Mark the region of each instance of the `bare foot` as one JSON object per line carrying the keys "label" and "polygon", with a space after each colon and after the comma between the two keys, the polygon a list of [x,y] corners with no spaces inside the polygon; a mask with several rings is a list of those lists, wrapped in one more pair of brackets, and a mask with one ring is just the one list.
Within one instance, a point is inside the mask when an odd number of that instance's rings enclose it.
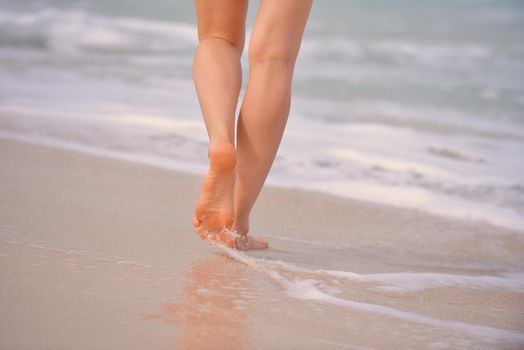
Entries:
{"label": "bare foot", "polygon": [[250,236],[237,234],[236,236],[235,243],[235,248],[239,250],[258,250],[267,249],[268,245],[267,241],[259,239],[256,239]]}
{"label": "bare foot", "polygon": [[201,239],[224,245],[234,249],[245,250],[249,250],[266,249],[268,246],[267,242],[243,235],[238,234],[231,230],[233,219],[234,210],[233,205],[233,191],[235,178],[236,156],[236,152],[234,146],[228,142],[223,144],[210,146],[209,151],[209,155],[210,165],[208,174],[203,183],[200,198],[195,211],[195,215],[193,222],[196,231]]}
{"label": "bare foot", "polygon": [[256,239],[250,236],[240,234],[235,231],[226,228],[221,230],[217,232],[209,231],[204,229],[200,235],[202,239],[215,243],[221,244],[226,246],[230,248],[241,250],[260,250],[268,248],[268,243],[264,240]]}
{"label": "bare foot", "polygon": [[209,146],[209,158],[210,164],[208,173],[202,185],[200,198],[196,207],[193,223],[196,231],[202,239],[206,239],[205,232],[220,232],[222,229],[231,227],[233,220],[233,191],[236,161],[236,153],[233,145],[229,143]]}

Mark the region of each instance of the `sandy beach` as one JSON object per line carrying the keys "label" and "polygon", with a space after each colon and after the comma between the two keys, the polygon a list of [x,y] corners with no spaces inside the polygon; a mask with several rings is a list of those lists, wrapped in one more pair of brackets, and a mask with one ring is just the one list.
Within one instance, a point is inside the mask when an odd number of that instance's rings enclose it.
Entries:
{"label": "sandy beach", "polygon": [[4,349],[207,349],[397,349],[402,348],[433,349],[519,349],[524,345],[524,294],[523,267],[524,235],[488,225],[455,221],[418,212],[301,191],[266,187],[256,208],[252,222],[253,234],[269,240],[270,250],[243,253],[205,245],[192,231],[191,220],[201,177],[128,162],[7,140],[0,140],[0,310],[0,347]]}
{"label": "sandy beach", "polygon": [[[294,21],[274,20],[285,13],[283,5],[266,17],[269,2],[249,1],[245,21],[245,47],[238,70],[237,55],[219,54],[231,51],[228,45],[211,46],[200,67],[201,16],[193,1],[49,0],[2,0],[0,14],[0,349],[188,349],[356,349],[360,350],[421,349],[524,349],[524,78],[524,1],[314,1],[296,59],[285,58],[298,47],[283,28],[304,17],[304,2],[297,2],[286,16]],[[245,232],[250,196],[257,192],[280,130],[287,119],[284,134],[263,189],[250,218],[250,235],[269,241],[268,250],[241,252],[201,241],[195,233],[192,220],[206,170],[215,117],[236,140],[237,166],[233,171],[233,149],[223,153],[219,178],[206,182],[213,192],[227,193],[235,180],[235,228]],[[284,71],[269,69],[258,72],[259,65],[247,51],[268,45],[280,50]],[[220,207],[221,223],[229,216],[230,200]],[[285,43],[259,39],[274,31]],[[242,47],[242,32],[236,33],[233,47]],[[204,219],[208,206],[202,203],[197,217]],[[227,77],[213,79],[214,74],[227,72]],[[265,18],[273,18],[275,24],[263,25]],[[288,116],[287,107],[289,89],[292,97]],[[206,107],[208,98],[218,105]]]}

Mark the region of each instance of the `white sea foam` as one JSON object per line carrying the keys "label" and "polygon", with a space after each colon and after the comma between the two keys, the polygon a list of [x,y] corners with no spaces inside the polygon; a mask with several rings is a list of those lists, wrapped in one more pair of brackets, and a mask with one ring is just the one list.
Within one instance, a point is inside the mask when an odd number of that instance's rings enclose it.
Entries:
{"label": "white sea foam", "polygon": [[342,271],[320,270],[328,275],[340,278],[343,278],[358,282],[381,284],[374,288],[385,291],[400,292],[413,292],[428,289],[447,287],[453,287],[479,289],[497,288],[515,292],[524,293],[524,273],[507,273],[500,276],[482,275],[476,276],[439,273],[421,272],[407,272],[387,273],[365,274],[357,274],[350,272]]}
{"label": "white sea foam", "polygon": [[[444,320],[380,305],[376,304],[358,302],[336,297],[320,289],[320,281],[313,279],[298,279],[291,280],[286,278],[276,270],[270,267],[275,264],[272,262],[268,265],[267,260],[251,257],[241,252],[224,247],[219,246],[217,247],[223,251],[232,258],[268,275],[285,289],[286,293],[291,297],[298,299],[318,302],[324,304],[336,306],[373,314],[394,318],[458,332],[479,338],[488,341],[497,342],[501,341],[515,343],[520,343],[524,342],[524,334],[518,332],[448,320]],[[294,271],[311,271],[286,263],[280,262],[275,265],[285,266]],[[355,277],[360,276],[354,273]]]}
{"label": "white sea foam", "polygon": [[16,40],[17,44],[35,45],[33,44],[45,45],[54,50],[66,53],[79,53],[85,50],[94,50],[112,52],[167,52],[179,49],[181,47],[194,47],[196,40],[196,28],[190,24],[165,22],[123,17],[117,18],[94,14],[81,10],[47,9],[32,13],[19,13],[0,11],[0,28],[11,33],[11,40]]}
{"label": "white sea foam", "polygon": [[268,274],[286,288],[288,295],[297,299],[310,300],[345,308],[386,316],[440,328],[448,329],[490,341],[505,341],[515,343],[520,343],[524,342],[524,334],[516,332],[490,327],[474,325],[460,322],[439,319],[375,304],[357,302],[336,297],[322,291],[317,287],[318,282],[314,280],[292,281],[286,279],[274,271],[269,271]]}
{"label": "white sea foam", "polygon": [[[259,236],[265,237],[269,237],[272,239],[276,239],[289,242],[294,242],[315,247],[326,247],[332,249],[338,250],[349,249],[355,249],[353,246],[345,244],[325,241],[316,240],[304,239],[274,235],[264,234],[256,234]],[[361,249],[363,248],[358,248]]]}
{"label": "white sea foam", "polygon": [[287,180],[274,179],[268,184],[292,188],[301,188],[330,194],[335,196],[352,198],[380,204],[390,205],[395,207],[419,210],[440,216],[476,222],[485,222],[520,233],[524,233],[524,217],[518,212],[510,208],[505,208],[489,203],[475,203],[465,199],[444,193],[437,193],[433,191],[415,186],[409,186],[387,185],[365,180],[334,180],[328,183],[320,182],[295,181],[291,182]]}
{"label": "white sea foam", "polygon": [[311,269],[302,267],[286,262],[279,260],[272,260],[264,259],[262,263],[270,266],[279,268],[287,271],[310,275],[315,275],[324,278],[328,276],[352,281],[358,283],[366,283],[373,284],[375,289],[388,292],[414,292],[429,289],[448,287],[479,289],[486,289],[497,288],[513,292],[524,293],[524,273],[520,272],[510,272],[502,273],[496,276],[490,275],[465,275],[429,272],[401,272],[379,273],[362,274],[348,271],[344,271],[320,269]]}

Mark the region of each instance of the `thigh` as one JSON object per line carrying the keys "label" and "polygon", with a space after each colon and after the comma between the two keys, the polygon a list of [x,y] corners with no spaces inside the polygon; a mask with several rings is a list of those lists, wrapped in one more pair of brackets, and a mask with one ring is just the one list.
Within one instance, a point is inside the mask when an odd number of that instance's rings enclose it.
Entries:
{"label": "thigh", "polygon": [[253,31],[250,40],[250,56],[255,59],[257,58],[291,60],[293,63],[297,56],[305,27],[312,5],[312,0],[261,0]]}
{"label": "thigh", "polygon": [[209,38],[219,38],[228,41],[234,46],[242,49],[244,45],[245,33],[245,22],[248,5],[248,0],[195,0],[195,4],[198,24],[198,33],[199,41]]}

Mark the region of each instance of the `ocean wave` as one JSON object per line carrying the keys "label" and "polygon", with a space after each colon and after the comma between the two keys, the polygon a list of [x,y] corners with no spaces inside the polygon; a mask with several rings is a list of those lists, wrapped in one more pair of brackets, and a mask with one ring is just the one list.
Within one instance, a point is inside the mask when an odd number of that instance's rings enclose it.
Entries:
{"label": "ocean wave", "polygon": [[194,25],[178,22],[167,22],[125,17],[109,17],[88,12],[84,10],[73,10],[48,9],[30,13],[21,13],[0,11],[0,46],[28,47],[38,49],[46,49],[61,53],[78,53],[94,51],[101,53],[119,53],[123,54],[138,53],[172,53],[191,52],[196,42],[196,29]]}
{"label": "ocean wave", "polygon": [[402,103],[398,101],[375,98],[361,98],[351,97],[342,101],[329,99],[309,99],[298,96],[294,101],[294,109],[296,113],[308,119],[322,120],[329,123],[340,124],[345,124],[365,121],[371,123],[395,127],[404,127],[432,133],[469,135],[506,140],[511,139],[524,141],[524,125],[521,117],[504,119],[496,116],[487,114],[486,111],[471,112],[448,106],[433,105],[428,103]]}
{"label": "ocean wave", "polygon": [[493,59],[495,54],[490,47],[479,45],[426,44],[407,41],[387,41],[383,40],[371,41],[356,41],[341,37],[332,37],[330,38],[310,38],[305,40],[301,50],[305,55],[319,59],[332,61],[359,62],[390,64],[419,64],[432,66],[453,65],[465,66],[482,63]]}
{"label": "ocean wave", "polygon": [[[49,8],[31,12],[19,12],[0,10],[0,46],[25,46],[37,48],[45,48],[61,52],[67,52],[83,50],[93,50],[98,52],[121,53],[175,53],[194,48],[197,41],[197,30],[195,25],[189,23],[120,16],[116,17],[90,12],[84,9],[71,9]],[[474,65],[504,59],[520,65],[521,60],[516,60],[486,45],[422,43],[404,40],[377,40],[359,41],[341,37],[324,37],[306,36],[301,47],[301,56],[306,60],[330,62],[337,61],[348,63],[363,62],[382,65],[395,64],[418,64],[432,66],[470,67]]]}

